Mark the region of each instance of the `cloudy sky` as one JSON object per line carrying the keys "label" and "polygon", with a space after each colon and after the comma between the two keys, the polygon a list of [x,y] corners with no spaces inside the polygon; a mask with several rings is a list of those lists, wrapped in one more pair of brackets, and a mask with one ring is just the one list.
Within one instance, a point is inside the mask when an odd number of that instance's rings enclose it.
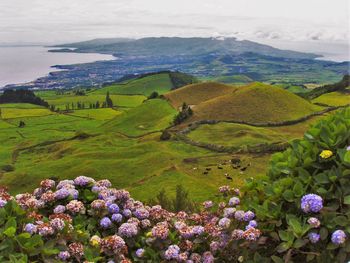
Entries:
{"label": "cloudy sky", "polygon": [[29,42],[62,43],[102,37],[130,37],[137,38],[149,36],[234,36],[240,39],[249,39],[262,42],[277,41],[307,41],[316,42],[321,41],[346,43],[349,38],[349,0],[204,0],[73,0],[0,0],[0,43]]}

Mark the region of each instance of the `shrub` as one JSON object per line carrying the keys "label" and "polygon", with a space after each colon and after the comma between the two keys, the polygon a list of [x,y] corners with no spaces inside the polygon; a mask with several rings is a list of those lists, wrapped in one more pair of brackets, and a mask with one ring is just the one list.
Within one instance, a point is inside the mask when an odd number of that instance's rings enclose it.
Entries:
{"label": "shrub", "polygon": [[[264,246],[259,249],[260,254],[266,258],[270,258],[275,262],[344,262],[350,259],[350,242],[348,238],[343,244],[335,244],[331,234],[339,230],[344,231],[349,238],[350,229],[350,107],[321,121],[306,132],[304,138],[293,142],[290,148],[282,153],[278,153],[273,156],[267,176],[259,180],[248,180],[245,189],[244,203],[247,208],[254,208],[260,221],[260,226],[268,240]],[[320,198],[323,202],[324,208],[317,213]],[[321,226],[316,226],[319,220]],[[312,201],[306,202],[309,197]],[[308,194],[314,194],[311,198]]]}
{"label": "shrub", "polygon": [[[238,192],[227,186],[220,188],[224,202],[216,205],[211,201],[205,202],[202,211],[198,213],[188,213],[181,211],[174,213],[167,211],[158,205],[150,207],[139,201],[132,199],[127,191],[111,188],[111,183],[107,180],[96,181],[90,177],[80,176],[73,180],[65,180],[58,183],[50,179],[43,180],[38,188],[31,194],[27,193],[17,195],[13,197],[9,195],[5,189],[0,189],[0,262],[118,262],[184,262],[190,259],[194,262],[204,262],[213,263],[215,258],[219,262],[235,262],[242,256],[246,248],[250,247],[254,250],[256,243],[261,234],[254,219],[255,215],[252,211],[242,211],[239,206]],[[178,186],[178,198],[173,205],[176,209],[180,209],[182,205],[177,202],[187,198],[186,192]],[[234,196],[235,203],[228,201],[229,197]]]}
{"label": "shrub", "polygon": [[164,130],[161,135],[160,137],[160,141],[161,140],[165,141],[170,139],[171,137],[171,133],[169,131],[165,130]]}

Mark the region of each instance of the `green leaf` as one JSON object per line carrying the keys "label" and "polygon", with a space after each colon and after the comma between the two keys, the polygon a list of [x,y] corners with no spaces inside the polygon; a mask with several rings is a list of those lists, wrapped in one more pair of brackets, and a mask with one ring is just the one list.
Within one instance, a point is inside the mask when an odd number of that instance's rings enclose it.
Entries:
{"label": "green leaf", "polygon": [[284,263],[284,260],[281,258],[277,256],[271,256],[272,261],[275,263]]}
{"label": "green leaf", "polygon": [[16,232],[16,228],[14,227],[10,227],[6,229],[3,233],[8,237],[14,237],[14,236]]}
{"label": "green leaf", "polygon": [[350,205],[350,195],[344,197],[344,202],[343,203],[347,205]]}
{"label": "green leaf", "polygon": [[276,247],[277,252],[282,253],[286,251],[290,248],[291,245],[287,242],[282,242],[284,243],[280,243],[277,247],[277,249]]}
{"label": "green leaf", "polygon": [[282,195],[286,201],[291,202],[295,201],[294,200],[294,194],[292,190],[289,189],[285,191],[284,192]]}

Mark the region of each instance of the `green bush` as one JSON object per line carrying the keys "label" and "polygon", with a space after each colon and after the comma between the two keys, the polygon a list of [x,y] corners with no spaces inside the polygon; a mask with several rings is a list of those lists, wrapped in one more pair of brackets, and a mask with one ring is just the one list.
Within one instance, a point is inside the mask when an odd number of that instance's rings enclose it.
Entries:
{"label": "green bush", "polygon": [[[283,152],[275,154],[272,158],[267,176],[258,180],[250,179],[244,189],[245,195],[243,199],[246,206],[255,210],[260,222],[260,227],[267,239],[261,247],[260,252],[257,256],[262,258],[258,261],[271,260],[275,262],[344,262],[350,258],[350,149],[350,107],[334,114],[321,121],[306,132],[303,139],[292,142],[290,148]],[[306,213],[301,210],[301,198],[305,195],[310,193],[322,196],[324,208],[318,213]],[[331,242],[331,235],[336,230],[344,230],[348,238],[344,244],[336,245]],[[310,217],[317,217],[321,223],[320,228],[313,228],[307,222]],[[308,236],[310,232],[320,234],[320,241],[314,244],[310,242]]]}

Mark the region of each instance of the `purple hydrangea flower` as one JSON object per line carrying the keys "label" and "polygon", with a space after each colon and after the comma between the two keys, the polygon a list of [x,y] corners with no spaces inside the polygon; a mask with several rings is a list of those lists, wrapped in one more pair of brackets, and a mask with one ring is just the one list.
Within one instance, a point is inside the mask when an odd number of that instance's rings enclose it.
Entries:
{"label": "purple hydrangea flower", "polygon": [[130,217],[132,214],[131,210],[127,209],[124,209],[123,211],[123,215],[126,217]]}
{"label": "purple hydrangea flower", "polygon": [[104,228],[109,228],[112,224],[111,220],[107,217],[105,217],[101,219],[100,222],[100,226]]}
{"label": "purple hydrangea flower", "polygon": [[350,145],[348,146],[347,146],[346,150],[349,151],[350,151]]}
{"label": "purple hydrangea flower", "polygon": [[303,196],[301,200],[301,208],[305,213],[309,213],[311,212],[316,213],[320,211],[323,207],[323,200],[319,195],[313,194],[308,194],[304,196]]}
{"label": "purple hydrangea flower", "polygon": [[235,219],[239,221],[243,221],[245,216],[245,212],[242,210],[237,210],[234,215]]}
{"label": "purple hydrangea flower", "polygon": [[311,243],[315,244],[316,243],[320,240],[320,235],[316,233],[312,233],[314,232],[310,233],[309,232],[308,237]]}
{"label": "purple hydrangea flower", "polygon": [[94,179],[89,177],[83,176],[78,176],[78,177],[74,179],[74,184],[78,186],[85,186],[92,182],[94,182]]}
{"label": "purple hydrangea flower", "polygon": [[118,213],[119,211],[119,206],[116,204],[113,203],[109,205],[108,208],[109,213],[114,214]]}
{"label": "purple hydrangea flower", "polygon": [[117,213],[118,214],[113,214],[111,217],[112,221],[115,222],[120,223],[122,221],[123,217],[121,214]]}
{"label": "purple hydrangea flower", "polygon": [[252,211],[248,211],[246,212],[245,213],[243,219],[243,220],[247,222],[253,220],[255,216],[255,215]]}
{"label": "purple hydrangea flower", "polygon": [[229,201],[229,206],[235,206],[240,204],[240,199],[236,197],[232,197]]}
{"label": "purple hydrangea flower", "polygon": [[32,224],[33,223],[29,223],[25,225],[24,230],[26,232],[30,234],[35,234],[37,232],[37,228],[36,225]]}
{"label": "purple hydrangea flower", "polygon": [[170,245],[166,251],[165,252],[165,258],[168,260],[176,259],[175,260],[178,258],[180,252],[180,248],[176,245]]}
{"label": "purple hydrangea flower", "polygon": [[198,226],[193,226],[192,231],[192,233],[196,235],[200,235],[204,233],[204,229],[205,230],[203,226],[200,226],[196,225]]}
{"label": "purple hydrangea flower", "polygon": [[236,208],[225,208],[224,211],[224,217],[230,218],[233,217],[236,211]]}
{"label": "purple hydrangea flower", "polygon": [[118,232],[118,233],[120,236],[127,237],[132,237],[137,235],[138,233],[137,225],[132,223],[124,223],[119,227]]}
{"label": "purple hydrangea flower", "polygon": [[210,253],[212,252],[207,251],[203,253],[203,255],[202,262],[205,263],[214,263],[214,256]]}
{"label": "purple hydrangea flower", "polygon": [[136,250],[136,256],[140,258],[143,257],[143,256],[145,252],[145,250],[141,248],[140,248]]}
{"label": "purple hydrangea flower", "polygon": [[256,228],[258,225],[256,221],[255,220],[251,220],[250,222],[249,220],[249,224],[246,226],[246,230],[250,229],[251,228]]}
{"label": "purple hydrangea flower", "polygon": [[58,254],[58,258],[61,260],[65,261],[70,258],[70,253],[67,251],[62,251]]}
{"label": "purple hydrangea flower", "polygon": [[7,203],[7,201],[2,199],[0,199],[0,208],[3,208]]}
{"label": "purple hydrangea flower", "polygon": [[337,245],[343,244],[344,243],[346,239],[346,235],[344,231],[340,230],[337,230],[332,234],[331,239],[332,243],[336,244]]}
{"label": "purple hydrangea flower", "polygon": [[317,218],[313,217],[310,217],[307,222],[308,222],[309,225],[314,228],[319,228],[321,223],[320,222]]}
{"label": "purple hydrangea flower", "polygon": [[134,213],[134,214],[137,218],[143,220],[141,219],[145,219],[149,217],[149,213],[147,209],[143,208],[138,208],[140,209],[136,209]]}
{"label": "purple hydrangea flower", "polygon": [[66,207],[62,205],[58,205],[54,208],[53,212],[56,214],[64,213],[66,209]]}
{"label": "purple hydrangea flower", "polygon": [[57,200],[59,200],[67,198],[70,194],[70,193],[69,189],[65,188],[62,188],[58,190],[54,193],[56,201]]}
{"label": "purple hydrangea flower", "polygon": [[227,227],[228,229],[231,223],[231,220],[227,218],[223,217],[225,218],[220,219],[218,223],[219,226],[226,229]]}

